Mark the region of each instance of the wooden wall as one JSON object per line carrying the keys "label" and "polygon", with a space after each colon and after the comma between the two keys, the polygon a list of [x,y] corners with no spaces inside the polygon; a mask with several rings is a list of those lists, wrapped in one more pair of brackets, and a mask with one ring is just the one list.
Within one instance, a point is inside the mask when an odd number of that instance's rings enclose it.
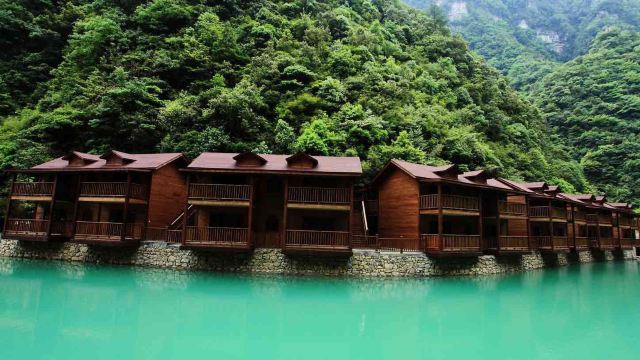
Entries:
{"label": "wooden wall", "polygon": [[152,176],[149,203],[149,226],[154,227],[164,227],[170,224],[184,209],[187,194],[186,181],[185,177],[179,172],[177,164],[173,163],[163,167],[155,171]]}
{"label": "wooden wall", "polygon": [[508,219],[507,224],[507,233],[503,233],[503,235],[514,236],[527,236],[527,219]]}
{"label": "wooden wall", "polygon": [[417,181],[402,171],[396,168],[391,168],[385,178],[381,179],[378,186],[379,200],[379,235],[382,237],[411,237],[415,238],[419,236],[419,185]]}

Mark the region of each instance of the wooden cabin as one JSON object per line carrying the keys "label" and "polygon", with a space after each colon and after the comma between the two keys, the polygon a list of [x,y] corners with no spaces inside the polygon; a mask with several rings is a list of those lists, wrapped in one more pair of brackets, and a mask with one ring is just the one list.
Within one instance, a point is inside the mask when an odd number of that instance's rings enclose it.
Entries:
{"label": "wooden cabin", "polygon": [[626,203],[606,203],[606,205],[614,210],[614,234],[617,235],[617,247],[618,247],[624,250],[629,250],[636,246],[636,217],[633,211],[633,205]]}
{"label": "wooden cabin", "polygon": [[182,154],[129,154],[117,151],[111,151],[101,156],[76,152],[24,170],[15,171],[11,188],[5,228],[5,236],[24,240],[47,241],[51,239],[68,239],[74,242],[111,245],[132,245],[143,239],[148,228],[164,228],[183,210],[181,205],[186,197],[186,184],[178,169],[186,164]]}
{"label": "wooden cabin", "polygon": [[353,185],[362,172],[359,157],[347,157],[311,156],[303,153],[284,155],[242,153],[202,153],[183,171],[187,174],[189,190],[184,212],[188,214],[187,221],[183,223],[183,243],[185,247],[219,250],[246,251],[256,247],[282,248],[286,252],[305,252],[339,254],[350,254],[353,208]]}
{"label": "wooden cabin", "polygon": [[591,248],[603,250],[613,250],[616,246],[616,240],[614,242],[613,209],[605,204],[606,200],[605,196],[597,196],[590,194],[578,194],[572,196],[586,204],[586,219],[589,242]]}
{"label": "wooden cabin", "polygon": [[560,188],[556,186],[550,186],[543,182],[533,182],[529,183],[516,183],[521,188],[526,188],[532,191],[528,194],[529,228],[532,249],[533,248],[543,252],[569,252],[569,246],[567,200],[557,195],[560,193]]}
{"label": "wooden cabin", "polygon": [[529,251],[526,229],[526,200],[522,197],[522,193],[495,179],[490,178],[485,171],[477,171],[462,173],[455,165],[435,166],[420,165],[393,159],[374,177],[373,184],[378,193],[378,224],[379,240],[383,247],[416,250],[421,250],[432,256],[478,256],[486,247],[499,253]]}

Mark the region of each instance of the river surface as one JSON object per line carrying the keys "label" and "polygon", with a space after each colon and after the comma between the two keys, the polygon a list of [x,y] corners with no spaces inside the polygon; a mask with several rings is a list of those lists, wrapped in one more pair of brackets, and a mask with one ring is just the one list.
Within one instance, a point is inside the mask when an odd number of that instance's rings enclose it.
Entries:
{"label": "river surface", "polygon": [[479,278],[394,279],[372,280],[333,278],[258,277],[73,264],[58,262],[0,259],[0,359],[404,359],[640,359],[640,263],[634,261],[578,265],[519,274]]}

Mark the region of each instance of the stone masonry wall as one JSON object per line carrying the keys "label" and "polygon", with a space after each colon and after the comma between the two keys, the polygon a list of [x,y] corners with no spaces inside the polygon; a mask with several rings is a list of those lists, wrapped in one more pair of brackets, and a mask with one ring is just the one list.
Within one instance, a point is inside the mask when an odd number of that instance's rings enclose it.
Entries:
{"label": "stone masonry wall", "polygon": [[554,254],[544,255],[536,252],[520,256],[499,257],[488,255],[470,258],[453,258],[441,259],[431,258],[421,253],[389,253],[370,250],[355,250],[350,258],[339,258],[311,256],[287,256],[278,249],[257,249],[248,254],[219,253],[181,249],[179,245],[160,242],[145,242],[136,248],[107,248],[68,243],[30,243],[11,240],[0,240],[0,256],[9,257],[127,265],[188,270],[296,275],[317,275],[383,277],[420,277],[424,276],[483,275],[525,271],[547,267],[563,266],[573,263],[633,259],[633,251],[614,253],[610,252],[581,252],[577,254]]}

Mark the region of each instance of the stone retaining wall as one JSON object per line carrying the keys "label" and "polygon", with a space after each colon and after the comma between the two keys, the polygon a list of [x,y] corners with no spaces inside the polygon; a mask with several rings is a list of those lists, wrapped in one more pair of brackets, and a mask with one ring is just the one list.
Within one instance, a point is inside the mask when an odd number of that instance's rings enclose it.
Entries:
{"label": "stone retaining wall", "polygon": [[431,258],[421,253],[389,253],[370,250],[355,250],[350,258],[340,258],[312,256],[288,256],[282,253],[280,249],[257,249],[248,254],[226,253],[218,253],[181,249],[180,245],[157,242],[146,242],[136,248],[107,248],[68,243],[30,243],[11,240],[0,240],[0,256],[11,257],[128,265],[189,270],[297,275],[324,275],[386,277],[390,276],[405,277],[467,275],[482,275],[524,271],[546,267],[564,266],[571,263],[633,259],[634,251],[615,252],[585,252],[566,254],[542,254],[535,252],[531,254],[519,256],[499,257],[488,255],[470,258],[453,258],[441,259]]}

